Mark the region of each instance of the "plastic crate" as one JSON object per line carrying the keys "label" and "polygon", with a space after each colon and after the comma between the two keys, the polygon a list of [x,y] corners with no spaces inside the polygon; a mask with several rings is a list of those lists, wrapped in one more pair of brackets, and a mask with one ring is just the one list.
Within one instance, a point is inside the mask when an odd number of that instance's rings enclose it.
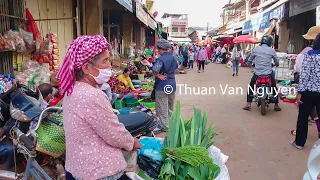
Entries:
{"label": "plastic crate", "polygon": [[129,114],[131,110],[131,108],[123,108],[119,109],[120,114]]}
{"label": "plastic crate", "polygon": [[151,108],[156,108],[156,103],[154,102],[145,102],[141,101],[140,103],[139,101],[140,105],[143,105],[147,107],[153,109]]}
{"label": "plastic crate", "polygon": [[130,99],[126,99],[125,102],[126,106],[129,107],[133,107],[139,105],[138,99],[136,98],[132,98]]}
{"label": "plastic crate", "polygon": [[118,100],[114,102],[114,105],[115,109],[121,109],[123,106],[123,101],[122,100]]}

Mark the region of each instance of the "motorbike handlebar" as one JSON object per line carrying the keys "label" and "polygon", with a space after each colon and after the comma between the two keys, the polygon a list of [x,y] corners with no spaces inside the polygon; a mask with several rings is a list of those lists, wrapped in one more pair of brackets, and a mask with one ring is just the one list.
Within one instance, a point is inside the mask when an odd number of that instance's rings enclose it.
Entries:
{"label": "motorbike handlebar", "polygon": [[[42,114],[40,114],[38,122],[36,127],[35,130],[37,130],[41,124],[42,120],[47,117],[46,113],[49,111],[55,111],[57,112],[62,111],[62,107],[49,107],[47,108],[40,113]],[[52,119],[53,118],[49,118],[49,121],[58,125],[62,124],[61,123],[57,121]]]}
{"label": "motorbike handlebar", "polygon": [[31,150],[35,149],[36,146],[35,145],[31,139],[22,132],[16,127],[14,127],[13,130],[16,134],[18,138],[19,142],[20,140],[26,148],[31,151]]}
{"label": "motorbike handlebar", "polygon": [[24,134],[20,136],[20,140],[24,145],[27,149],[31,151],[31,150],[35,149],[35,145],[31,139],[29,138]]}

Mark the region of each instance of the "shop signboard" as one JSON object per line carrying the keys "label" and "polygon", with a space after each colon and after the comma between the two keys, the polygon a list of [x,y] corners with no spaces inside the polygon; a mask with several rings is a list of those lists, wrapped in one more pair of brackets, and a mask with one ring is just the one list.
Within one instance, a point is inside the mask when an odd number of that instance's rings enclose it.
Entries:
{"label": "shop signboard", "polygon": [[149,16],[151,15],[147,15],[148,19],[148,23],[149,27],[153,29],[154,30],[156,30],[157,26],[157,24],[154,19]]}
{"label": "shop signboard", "polygon": [[263,14],[259,14],[255,16],[250,20],[249,20],[244,23],[242,33],[245,34],[249,33],[249,32],[261,30],[268,28],[270,25],[270,12],[267,12],[262,15]]}
{"label": "shop signboard", "polygon": [[172,23],[171,21],[172,25],[173,26],[187,26],[188,22],[188,20],[186,19],[172,19]]}
{"label": "shop signboard", "polygon": [[118,3],[125,7],[128,11],[133,12],[132,0],[116,0]]}
{"label": "shop signboard", "polygon": [[316,25],[319,26],[320,26],[320,6],[318,6],[316,10]]}
{"label": "shop signboard", "polygon": [[245,22],[243,26],[242,34],[249,34],[247,33],[252,32],[252,25],[251,20],[249,20]]}
{"label": "shop signboard", "polygon": [[274,18],[278,19],[282,19],[284,17],[285,11],[285,4],[282,4],[282,5],[270,12],[270,20]]}
{"label": "shop signboard", "polygon": [[136,17],[142,22],[146,25],[148,25],[148,19],[149,15],[147,13],[143,8],[141,4],[138,2],[136,2]]}
{"label": "shop signboard", "polygon": [[290,17],[307,12],[308,11],[316,9],[317,6],[320,6],[320,0],[290,0],[289,3],[290,1],[289,15]]}

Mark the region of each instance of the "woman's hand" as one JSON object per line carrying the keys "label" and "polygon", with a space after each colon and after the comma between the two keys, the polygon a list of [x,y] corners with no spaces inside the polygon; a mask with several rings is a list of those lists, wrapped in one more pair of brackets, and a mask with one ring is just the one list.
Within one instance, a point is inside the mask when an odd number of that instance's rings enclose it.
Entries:
{"label": "woman's hand", "polygon": [[300,105],[304,102],[301,101],[301,93],[297,93],[296,102],[297,102],[299,106]]}
{"label": "woman's hand", "polygon": [[163,81],[167,79],[167,76],[159,74],[156,76],[161,80]]}
{"label": "woman's hand", "polygon": [[139,140],[136,138],[134,138],[134,143],[132,151],[137,151],[142,148],[142,145],[141,145]]}

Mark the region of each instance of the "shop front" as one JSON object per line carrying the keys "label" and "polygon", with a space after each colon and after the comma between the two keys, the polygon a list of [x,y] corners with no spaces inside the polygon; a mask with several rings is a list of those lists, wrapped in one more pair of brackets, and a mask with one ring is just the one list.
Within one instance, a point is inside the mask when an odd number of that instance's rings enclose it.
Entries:
{"label": "shop front", "polygon": [[132,45],[133,35],[133,19],[134,21],[133,11],[132,0],[103,0],[103,33],[110,43],[112,48],[111,53],[114,59],[120,58],[120,56],[124,57],[128,57],[128,48]]}
{"label": "shop front", "polygon": [[302,35],[306,33],[310,27],[315,26],[316,26],[316,7],[320,5],[320,1],[318,0],[291,0],[290,3],[289,16],[288,25],[290,32],[290,36],[289,38],[292,42],[294,46],[294,50],[296,54],[302,51],[305,47],[309,45],[310,42],[307,41],[303,39]]}
{"label": "shop front", "polygon": [[137,1],[136,2],[136,17],[138,20],[135,24],[135,40],[134,38],[136,45],[137,49],[143,50],[145,48],[146,44],[146,34],[145,29],[148,29],[148,14],[143,7],[142,4]]}
{"label": "shop front", "polygon": [[274,48],[278,50],[279,50],[281,25],[280,27],[280,25],[285,15],[285,4],[283,4],[270,10],[268,9],[262,13],[259,13],[255,15],[249,20],[244,23],[243,27],[242,34],[250,34],[254,36],[258,39],[260,40],[263,35],[268,34],[273,36],[275,40],[274,44]]}
{"label": "shop front", "polygon": [[146,45],[147,47],[154,46],[156,42],[157,32],[157,23],[154,19],[149,13],[147,17],[148,21],[148,25],[149,27],[146,31]]}

